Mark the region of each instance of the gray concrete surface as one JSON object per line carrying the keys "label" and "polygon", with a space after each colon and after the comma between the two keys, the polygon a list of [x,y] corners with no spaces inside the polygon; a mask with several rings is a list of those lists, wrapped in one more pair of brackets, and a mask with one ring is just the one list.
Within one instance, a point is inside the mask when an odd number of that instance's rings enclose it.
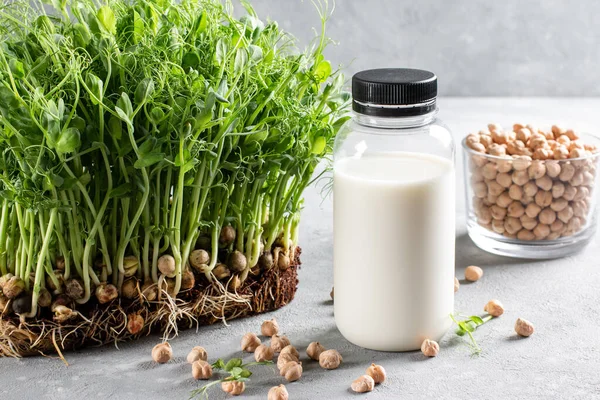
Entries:
{"label": "gray concrete surface", "polygon": [[[336,329],[329,294],[332,284],[332,217],[331,198],[323,201],[315,187],[307,192],[301,232],[303,260],[297,297],[289,306],[267,315],[230,322],[228,327],[221,324],[183,332],[172,343],[176,360],[166,365],[155,365],[149,356],[153,345],[160,341],[159,336],[146,337],[136,342],[85,350],[66,354],[70,367],[53,358],[0,359],[0,399],[184,399],[189,397],[189,392],[203,384],[193,381],[185,357],[190,348],[200,344],[207,349],[211,360],[241,356],[239,345],[242,335],[248,331],[258,332],[262,319],[276,317],[283,331],[300,350],[316,340],[343,353],[344,362],[338,370],[324,372],[316,363],[303,360],[305,369],[302,380],[287,385],[291,399],[340,399],[344,398],[397,399],[600,399],[600,314],[597,309],[600,298],[600,243],[598,235],[584,252],[569,258],[541,262],[516,260],[489,255],[476,248],[464,234],[462,190],[458,191],[456,275],[462,278],[465,265],[478,264],[486,271],[481,281],[473,284],[463,284],[456,296],[456,312],[481,313],[483,306],[490,298],[498,298],[504,303],[507,313],[480,328],[475,334],[484,352],[479,356],[473,357],[464,340],[449,332],[441,343],[441,352],[437,358],[427,360],[419,353],[382,353],[359,348],[347,342]],[[596,129],[600,99],[449,99],[441,99],[441,116],[454,131],[458,138],[493,121],[504,122],[525,121],[548,126],[557,121],[591,131]],[[349,385],[372,361],[383,365],[388,373],[388,381],[371,393],[360,396],[349,392]],[[243,398],[265,399],[269,387],[284,383],[273,367],[257,367]],[[535,324],[536,333],[528,339],[520,339],[514,334],[513,326],[517,317],[527,318]],[[209,399],[226,399],[225,394],[216,387],[210,394]]]}
{"label": "gray concrete surface", "polygon": [[[430,69],[440,76],[440,94],[448,96],[600,96],[597,66],[600,62],[597,41],[600,30],[595,18],[600,12],[600,2],[592,0],[575,1],[561,0],[530,1],[514,0],[497,1],[481,0],[456,0],[450,1],[428,0],[335,0],[336,8],[328,26],[328,36],[340,43],[329,48],[327,54],[334,63],[347,65],[349,73],[373,67],[408,67]],[[319,17],[310,0],[253,0],[252,3],[261,16],[268,16],[306,43],[313,37],[312,27],[319,27]]]}

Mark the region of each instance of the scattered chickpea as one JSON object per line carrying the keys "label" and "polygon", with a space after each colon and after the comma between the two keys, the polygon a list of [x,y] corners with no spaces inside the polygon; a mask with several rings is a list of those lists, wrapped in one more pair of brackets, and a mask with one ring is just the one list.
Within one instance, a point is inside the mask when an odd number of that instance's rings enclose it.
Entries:
{"label": "scattered chickpea", "polygon": [[260,344],[255,350],[254,355],[256,362],[272,361],[272,360],[274,356],[274,351],[268,346],[264,344]]}
{"label": "scattered chickpea", "polygon": [[280,355],[283,354],[289,354],[296,358],[299,358],[299,353],[297,349],[293,346],[291,345],[287,345],[280,351]]}
{"label": "scattered chickpea", "polygon": [[284,377],[288,382],[293,382],[298,380],[301,378],[303,370],[301,362],[293,361],[288,361],[280,370],[280,375]]}
{"label": "scattered chickpea", "polygon": [[311,342],[307,348],[306,353],[311,360],[319,361],[319,358],[320,354],[326,350],[319,342]]}
{"label": "scattered chickpea", "polygon": [[383,383],[386,379],[386,373],[385,369],[381,365],[377,365],[373,363],[368,367],[366,371],[366,375],[368,375],[373,378],[375,384],[379,384]]}
{"label": "scattered chickpea", "polygon": [[520,318],[518,318],[515,324],[515,330],[517,334],[523,337],[527,337],[531,336],[534,332],[534,326],[528,321],[524,319]]}
{"label": "scattered chickpea", "polygon": [[367,375],[362,375],[362,376],[353,381],[351,385],[351,388],[354,392],[361,393],[369,392],[373,390],[375,384],[374,380],[371,376]]}
{"label": "scattered chickpea", "polygon": [[279,326],[276,320],[275,319],[271,319],[271,320],[264,321],[261,326],[261,331],[262,335],[269,337],[271,337],[275,335],[279,332]]}
{"label": "scattered chickpea", "polygon": [[493,317],[497,317],[501,316],[504,312],[504,308],[500,301],[493,299],[488,302],[484,307],[484,311],[491,315]]}
{"label": "scattered chickpea", "polygon": [[196,360],[192,365],[192,374],[195,380],[206,380],[211,378],[213,374],[212,366],[206,361],[202,360]]}
{"label": "scattered chickpea", "polygon": [[253,353],[256,349],[261,343],[261,341],[256,334],[252,333],[248,333],[243,336],[243,337],[241,341],[241,347],[242,351],[246,352]]}
{"label": "scattered chickpea", "polygon": [[244,382],[234,381],[226,381],[221,383],[221,387],[223,391],[234,396],[237,396],[242,394],[245,390],[245,384]]}
{"label": "scattered chickpea", "polygon": [[466,280],[473,282],[478,281],[483,275],[483,271],[480,267],[476,266],[468,266],[465,270],[465,276]]}
{"label": "scattered chickpea", "polygon": [[202,347],[200,346],[196,346],[192,348],[192,350],[188,353],[187,358],[187,362],[191,364],[199,360],[206,361],[207,361],[208,357],[207,351]]}
{"label": "scattered chickpea", "polygon": [[155,362],[163,364],[171,360],[173,355],[171,347],[169,343],[165,342],[166,343],[161,343],[156,345],[152,350],[152,358]]}
{"label": "scattered chickpea", "polygon": [[341,363],[343,359],[340,353],[336,350],[324,350],[319,356],[319,363],[322,368],[330,370],[338,368]]}
{"label": "scattered chickpea", "polygon": [[424,355],[428,357],[434,357],[438,355],[439,351],[439,344],[435,341],[429,339],[425,339],[422,344],[421,346],[421,350]]}
{"label": "scattered chickpea", "polygon": [[281,385],[273,387],[269,390],[268,395],[268,400],[288,400],[289,398],[289,394],[286,388],[282,383]]}
{"label": "scattered chickpea", "polygon": [[454,293],[458,292],[459,288],[460,288],[460,284],[459,280],[455,277],[454,278]]}
{"label": "scattered chickpea", "polygon": [[298,362],[299,358],[289,353],[280,353],[277,359],[277,367],[280,369],[286,364],[291,361],[295,361]]}
{"label": "scattered chickpea", "polygon": [[272,348],[275,353],[279,353],[284,348],[289,345],[290,345],[290,343],[289,339],[285,336],[273,335],[271,339],[270,347]]}
{"label": "scattered chickpea", "polygon": [[334,287],[332,287],[330,294],[331,300],[334,301]]}

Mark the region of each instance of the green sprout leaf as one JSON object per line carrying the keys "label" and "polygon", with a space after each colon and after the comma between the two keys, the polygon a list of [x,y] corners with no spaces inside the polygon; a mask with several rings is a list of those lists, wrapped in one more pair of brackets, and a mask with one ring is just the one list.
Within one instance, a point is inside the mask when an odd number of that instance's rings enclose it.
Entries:
{"label": "green sprout leaf", "polygon": [[116,19],[115,15],[113,11],[109,6],[105,5],[98,10],[97,17],[100,22],[101,26],[108,32],[112,34],[116,34]]}

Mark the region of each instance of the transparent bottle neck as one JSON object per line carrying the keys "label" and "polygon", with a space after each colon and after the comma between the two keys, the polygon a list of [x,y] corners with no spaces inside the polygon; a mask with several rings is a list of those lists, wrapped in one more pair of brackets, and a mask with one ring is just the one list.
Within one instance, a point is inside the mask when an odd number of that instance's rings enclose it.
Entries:
{"label": "transparent bottle neck", "polygon": [[434,121],[438,111],[437,107],[434,111],[426,114],[416,116],[390,117],[382,117],[365,115],[354,111],[353,114],[355,122],[361,125],[370,127],[386,129],[401,129],[418,127],[430,124]]}

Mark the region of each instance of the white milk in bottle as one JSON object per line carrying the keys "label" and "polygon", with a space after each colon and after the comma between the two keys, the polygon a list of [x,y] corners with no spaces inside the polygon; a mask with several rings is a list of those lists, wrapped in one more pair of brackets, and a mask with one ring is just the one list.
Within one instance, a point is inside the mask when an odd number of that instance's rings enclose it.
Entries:
{"label": "white milk in bottle", "polygon": [[437,78],[431,72],[409,69],[386,69],[360,72],[353,79],[354,117],[336,140],[334,171],[334,254],[335,320],[340,331],[349,341],[366,348],[387,351],[406,351],[419,349],[424,339],[439,340],[450,326],[454,294],[455,201],[454,145],[449,131],[436,118]]}

